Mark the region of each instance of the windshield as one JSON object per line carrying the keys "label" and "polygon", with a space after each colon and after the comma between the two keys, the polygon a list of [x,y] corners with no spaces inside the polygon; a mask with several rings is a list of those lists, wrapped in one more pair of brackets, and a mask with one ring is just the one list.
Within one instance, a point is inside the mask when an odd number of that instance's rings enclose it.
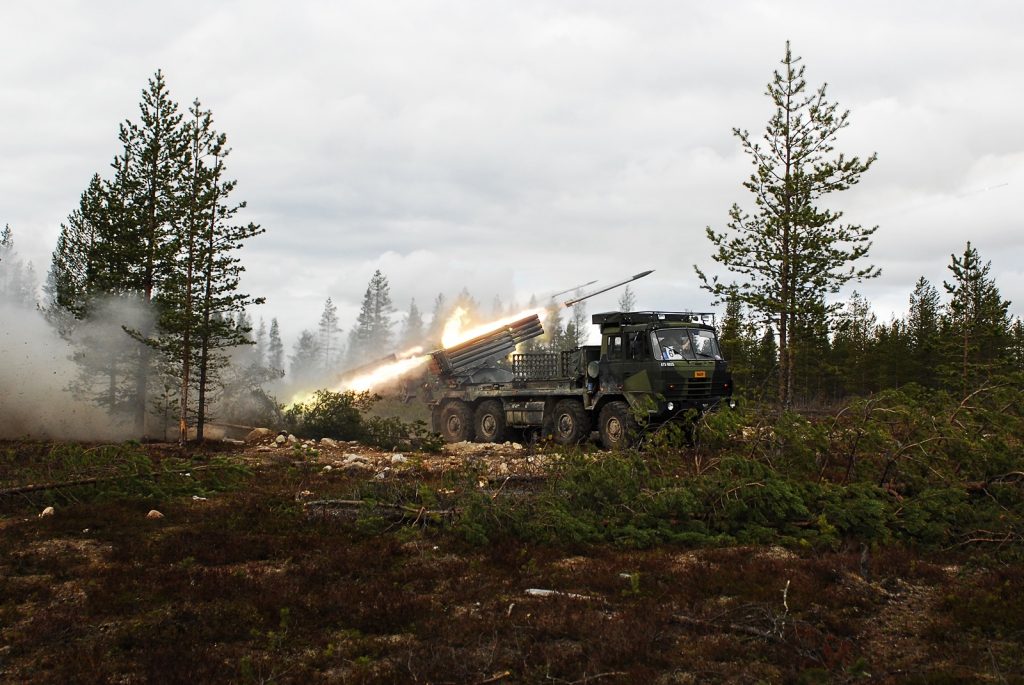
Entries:
{"label": "windshield", "polygon": [[694,329],[669,328],[654,331],[650,334],[655,357],[664,360],[671,360],[722,359],[713,331]]}

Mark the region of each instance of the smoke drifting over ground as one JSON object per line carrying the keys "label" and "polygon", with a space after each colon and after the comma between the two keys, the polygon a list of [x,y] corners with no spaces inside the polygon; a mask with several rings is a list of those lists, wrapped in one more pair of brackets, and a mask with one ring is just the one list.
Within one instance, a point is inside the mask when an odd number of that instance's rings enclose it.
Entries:
{"label": "smoke drifting over ground", "polygon": [[77,373],[76,365],[71,359],[72,345],[60,337],[37,310],[0,301],[0,416],[0,439],[26,438],[94,440],[116,440],[131,437],[128,427],[119,424],[100,408],[90,403],[75,398],[69,388]]}

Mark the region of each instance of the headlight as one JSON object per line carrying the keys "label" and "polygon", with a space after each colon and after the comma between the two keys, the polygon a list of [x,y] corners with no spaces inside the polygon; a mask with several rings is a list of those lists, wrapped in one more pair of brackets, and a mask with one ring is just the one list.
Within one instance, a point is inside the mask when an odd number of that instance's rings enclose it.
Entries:
{"label": "headlight", "polygon": [[674,404],[673,402],[669,402],[668,401],[667,406],[668,411],[674,411]]}

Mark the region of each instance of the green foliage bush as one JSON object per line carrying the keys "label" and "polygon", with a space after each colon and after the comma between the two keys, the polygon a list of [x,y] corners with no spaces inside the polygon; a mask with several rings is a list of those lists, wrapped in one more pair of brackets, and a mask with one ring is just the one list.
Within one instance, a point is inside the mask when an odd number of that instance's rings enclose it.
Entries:
{"label": "green foliage bush", "polygon": [[691,446],[671,448],[666,441],[650,441],[646,451],[563,455],[540,493],[517,499],[466,494],[458,530],[466,540],[480,542],[508,538],[560,545],[609,544],[641,548],[659,544],[709,545],[743,543],[836,548],[847,540],[880,545],[896,540],[923,548],[944,549],[976,545],[1005,557],[1024,557],[1024,449],[1020,389],[997,387],[962,401],[941,393],[910,387],[855,400],[832,416],[770,415],[751,411],[721,412],[700,418]]}
{"label": "green foliage bush", "polygon": [[368,392],[359,393],[318,390],[308,402],[295,403],[284,412],[286,426],[290,432],[301,438],[327,438],[346,440],[357,440],[365,438],[366,432],[362,414],[371,408],[378,397]]}
{"label": "green foliage bush", "polygon": [[284,413],[286,428],[298,437],[318,439],[325,437],[342,440],[359,440],[383,449],[395,449],[405,443],[430,452],[439,451],[442,444],[440,437],[430,432],[424,422],[419,420],[409,423],[395,417],[366,416],[368,412],[381,397],[370,393],[338,392],[318,390],[309,401],[292,405]]}

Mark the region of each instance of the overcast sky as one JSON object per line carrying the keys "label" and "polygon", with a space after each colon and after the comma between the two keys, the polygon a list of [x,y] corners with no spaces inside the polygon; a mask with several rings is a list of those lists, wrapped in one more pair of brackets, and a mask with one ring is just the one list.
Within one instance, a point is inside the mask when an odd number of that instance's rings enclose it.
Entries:
{"label": "overcast sky", "polygon": [[[941,289],[950,255],[973,241],[1017,314],[1024,311],[1024,248],[1021,194],[1024,180],[1024,5],[1018,2],[558,2],[554,1],[164,2],[5,2],[0,10],[0,156],[0,225],[11,224],[20,254],[45,275],[59,228],[94,172],[108,177],[121,120],[137,118],[140,91],[158,68],[182,108],[199,97],[234,150],[227,163],[250,219],[267,229],[243,250],[248,292],[268,299],[255,317],[278,317],[287,341],[316,324],[326,296],[338,303],[343,326],[350,327],[370,275],[379,267],[389,278],[396,307],[404,312],[413,296],[427,313],[438,291],[451,297],[466,285],[488,309],[494,296],[521,302],[597,278],[607,282],[650,268],[657,272],[635,285],[640,308],[704,308],[709,299],[695,284],[693,264],[714,271],[704,227],[723,228],[731,202],[751,206],[741,184],[751,169],[730,129],[762,130],[772,110],[763,92],[789,38],[812,87],[827,81],[830,97],[852,113],[836,147],[849,154],[880,157],[858,186],[836,201],[852,222],[878,226],[870,261],[882,267],[883,277],[859,286],[883,317],[903,310],[915,280],[923,274]],[[618,292],[593,300],[590,312],[613,308]]]}

